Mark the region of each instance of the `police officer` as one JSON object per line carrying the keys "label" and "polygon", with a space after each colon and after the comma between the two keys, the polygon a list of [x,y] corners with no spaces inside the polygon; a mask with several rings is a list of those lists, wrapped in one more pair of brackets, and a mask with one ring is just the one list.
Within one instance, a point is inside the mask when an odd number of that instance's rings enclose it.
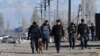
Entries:
{"label": "police officer", "polygon": [[87,47],[87,43],[89,39],[89,26],[88,28],[87,24],[84,23],[84,19],[81,19],[81,24],[78,25],[78,36],[80,34],[81,47],[83,50],[85,46],[86,49]]}
{"label": "police officer", "polygon": [[35,46],[37,53],[38,51],[38,39],[40,38],[41,34],[40,28],[39,27],[36,22],[32,22],[34,23],[29,27],[28,34],[28,40],[30,36],[31,38],[30,37],[31,41],[31,45],[32,53],[34,53],[34,46]]}
{"label": "police officer", "polygon": [[48,20],[46,20],[41,27],[42,36],[43,40],[43,44],[46,46],[46,50],[48,50],[48,46],[50,33],[51,30],[49,25]]}
{"label": "police officer", "polygon": [[56,25],[54,25],[52,29],[51,35],[54,36],[54,39],[57,52],[58,54],[60,51],[60,47],[61,39],[64,35],[63,25],[62,27],[61,22],[62,21],[58,20],[56,21]]}
{"label": "police officer", "polygon": [[74,23],[72,22],[68,28],[69,38],[70,49],[74,49],[75,45],[75,39],[76,27]]}

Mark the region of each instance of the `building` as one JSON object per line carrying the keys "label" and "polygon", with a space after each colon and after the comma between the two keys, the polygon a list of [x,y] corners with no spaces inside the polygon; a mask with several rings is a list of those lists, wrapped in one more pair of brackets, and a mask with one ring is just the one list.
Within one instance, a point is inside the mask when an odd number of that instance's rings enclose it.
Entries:
{"label": "building", "polygon": [[82,10],[82,15],[81,13],[83,20],[84,18],[87,24],[94,23],[95,23],[95,19],[96,7],[96,0],[81,0]]}

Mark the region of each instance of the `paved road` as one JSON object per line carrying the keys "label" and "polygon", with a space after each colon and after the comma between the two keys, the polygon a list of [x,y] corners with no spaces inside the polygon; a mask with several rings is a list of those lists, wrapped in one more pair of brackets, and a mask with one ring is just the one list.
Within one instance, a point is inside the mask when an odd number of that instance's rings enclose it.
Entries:
{"label": "paved road", "polygon": [[31,53],[30,45],[28,44],[15,44],[17,45],[13,44],[0,44],[0,56],[99,56],[100,48],[100,42],[89,42],[89,45],[91,45],[91,49],[87,49],[89,48],[82,50],[81,50],[79,46],[78,47],[79,43],[76,44],[76,46],[75,50],[70,50],[68,46],[68,43],[62,43],[61,47],[61,51],[60,54],[57,54],[55,48],[54,43],[49,44],[49,46],[50,46],[48,51],[45,51],[44,49],[44,54],[41,55],[36,53],[34,54]]}

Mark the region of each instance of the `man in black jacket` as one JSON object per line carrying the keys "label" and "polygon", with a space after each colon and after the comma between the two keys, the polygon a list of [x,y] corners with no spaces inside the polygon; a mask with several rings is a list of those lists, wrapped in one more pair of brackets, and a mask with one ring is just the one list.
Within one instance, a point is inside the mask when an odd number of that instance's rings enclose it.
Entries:
{"label": "man in black jacket", "polygon": [[61,22],[62,21],[58,20],[56,21],[56,25],[54,25],[52,29],[51,35],[54,36],[54,39],[57,52],[58,54],[60,51],[60,47],[61,39],[64,35],[63,25],[62,27]]}
{"label": "man in black jacket", "polygon": [[34,23],[29,27],[28,34],[28,40],[30,36],[31,38],[30,37],[31,41],[31,45],[32,53],[34,53],[34,46],[35,46],[37,53],[38,51],[38,40],[41,36],[41,32],[39,27],[36,22],[32,22]]}
{"label": "man in black jacket", "polygon": [[84,23],[84,19],[81,19],[81,24],[78,25],[78,36],[80,34],[81,47],[83,50],[84,47],[87,48],[87,43],[89,39],[89,26],[88,28],[87,24]]}

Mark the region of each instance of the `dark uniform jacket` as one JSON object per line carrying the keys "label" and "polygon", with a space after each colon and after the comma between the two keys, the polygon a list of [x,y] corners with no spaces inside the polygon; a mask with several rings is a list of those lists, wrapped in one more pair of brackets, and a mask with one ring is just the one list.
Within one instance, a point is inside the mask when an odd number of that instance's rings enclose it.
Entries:
{"label": "dark uniform jacket", "polygon": [[32,39],[40,38],[41,36],[41,31],[38,25],[31,25],[28,30],[28,36],[31,36],[31,40]]}
{"label": "dark uniform jacket", "polygon": [[89,34],[89,26],[88,28],[87,24],[82,24],[82,23],[78,25],[78,32],[77,30],[78,34]]}
{"label": "dark uniform jacket", "polygon": [[64,36],[64,32],[63,27],[62,25],[54,25],[52,29],[51,35],[54,36]]}

